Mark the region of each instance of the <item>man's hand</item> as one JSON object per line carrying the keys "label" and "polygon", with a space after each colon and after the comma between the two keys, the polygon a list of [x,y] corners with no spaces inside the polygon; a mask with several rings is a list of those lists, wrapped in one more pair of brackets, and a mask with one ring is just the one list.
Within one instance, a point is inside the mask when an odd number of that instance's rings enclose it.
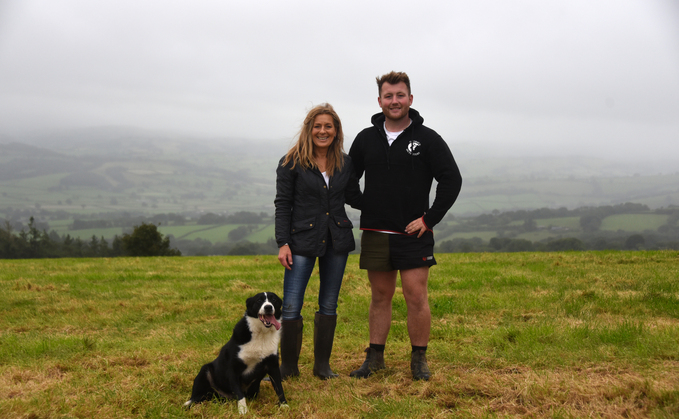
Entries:
{"label": "man's hand", "polygon": [[282,266],[283,266],[287,269],[291,271],[293,262],[292,259],[292,254],[289,245],[285,245],[279,248],[279,252],[278,259]]}
{"label": "man's hand", "polygon": [[422,216],[407,225],[405,232],[410,235],[411,234],[417,234],[418,239],[427,231],[427,227],[424,222]]}

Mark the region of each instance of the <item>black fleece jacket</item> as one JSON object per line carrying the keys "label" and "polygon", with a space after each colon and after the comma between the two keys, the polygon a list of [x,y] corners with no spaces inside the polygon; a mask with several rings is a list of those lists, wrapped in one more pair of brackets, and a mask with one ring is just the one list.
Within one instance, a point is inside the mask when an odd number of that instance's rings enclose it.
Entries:
{"label": "black fleece jacket", "polygon": [[[360,224],[361,230],[372,230],[389,231],[405,234],[405,227],[412,221],[422,216],[427,228],[431,229],[438,224],[456,200],[461,189],[462,179],[457,165],[447,144],[435,131],[423,125],[424,120],[417,111],[411,108],[409,114],[412,124],[403,131],[390,147],[384,129],[385,115],[381,113],[374,115],[371,120],[372,126],[361,131],[354,140],[349,152],[359,180],[365,173],[365,179]],[[436,193],[433,204],[429,207],[429,196],[433,179],[437,181]]]}
{"label": "black fleece jacket", "polygon": [[298,164],[291,170],[292,163],[282,167],[284,157],[280,160],[277,169],[275,208],[275,230],[276,242],[279,247],[288,244],[293,254],[310,257],[319,257],[325,254],[328,240],[332,240],[334,252],[348,253],[356,248],[352,230],[353,226],[345,211],[345,203],[359,209],[362,196],[351,160],[348,155],[344,155],[344,165],[341,170],[336,169],[327,186],[320,171],[316,169],[304,169]]}

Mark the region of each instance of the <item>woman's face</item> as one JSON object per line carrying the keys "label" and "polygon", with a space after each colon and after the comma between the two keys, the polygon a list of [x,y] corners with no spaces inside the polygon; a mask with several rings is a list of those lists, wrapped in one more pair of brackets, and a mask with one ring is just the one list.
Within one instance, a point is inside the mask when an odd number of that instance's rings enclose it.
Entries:
{"label": "woman's face", "polygon": [[314,120],[311,134],[314,146],[314,153],[322,152],[326,152],[336,136],[336,130],[332,116],[327,114],[321,114],[316,116]]}

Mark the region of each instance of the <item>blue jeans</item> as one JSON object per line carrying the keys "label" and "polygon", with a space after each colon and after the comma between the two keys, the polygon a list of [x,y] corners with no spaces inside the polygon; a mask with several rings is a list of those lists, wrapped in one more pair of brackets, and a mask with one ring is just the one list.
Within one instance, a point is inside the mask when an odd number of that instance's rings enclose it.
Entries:
{"label": "blue jeans", "polygon": [[[318,258],[319,262],[320,289],[318,299],[319,313],[323,315],[336,315],[337,302],[349,253],[335,253],[329,242],[325,255]],[[292,254],[293,262],[291,270],[285,269],[284,282],[284,293],[282,315],[283,320],[291,321],[302,319],[301,313],[306,288],[315,265],[316,258],[301,256]]]}

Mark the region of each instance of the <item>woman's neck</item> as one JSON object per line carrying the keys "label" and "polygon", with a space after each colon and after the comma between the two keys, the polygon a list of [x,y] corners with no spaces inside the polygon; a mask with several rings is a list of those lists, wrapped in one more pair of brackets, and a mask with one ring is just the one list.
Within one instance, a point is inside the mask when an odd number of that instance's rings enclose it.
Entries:
{"label": "woman's neck", "polygon": [[327,155],[327,153],[322,154],[318,154],[314,153],[314,158],[319,170],[322,172],[326,171]]}

